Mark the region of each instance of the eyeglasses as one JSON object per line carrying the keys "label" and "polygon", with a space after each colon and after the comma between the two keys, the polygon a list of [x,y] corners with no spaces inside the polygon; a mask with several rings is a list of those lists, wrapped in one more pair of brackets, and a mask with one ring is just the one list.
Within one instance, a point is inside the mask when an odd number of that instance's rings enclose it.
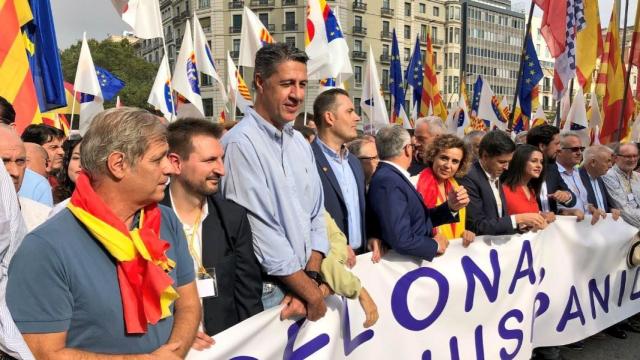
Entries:
{"label": "eyeglasses", "polygon": [[378,159],[380,158],[376,155],[377,156],[365,157],[367,156],[358,157],[359,160],[377,161],[380,160]]}
{"label": "eyeglasses", "polygon": [[637,154],[629,155],[616,154],[616,156],[631,160],[636,159],[640,157],[640,155]]}
{"label": "eyeglasses", "polygon": [[575,153],[580,152],[584,152],[585,148],[586,147],[564,147],[566,148],[562,148],[562,150],[568,150]]}
{"label": "eyeglasses", "polygon": [[406,147],[411,147],[415,152],[415,150],[417,146],[418,145],[411,143],[409,143],[404,146]]}

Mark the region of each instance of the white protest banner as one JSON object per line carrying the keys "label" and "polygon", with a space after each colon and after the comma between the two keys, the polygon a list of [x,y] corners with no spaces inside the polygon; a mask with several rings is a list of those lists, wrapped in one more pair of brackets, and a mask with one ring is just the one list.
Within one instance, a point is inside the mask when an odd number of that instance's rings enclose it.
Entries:
{"label": "white protest banner", "polygon": [[363,329],[364,314],[357,301],[345,301],[335,296],[327,299],[328,311],[318,322],[279,320],[279,308],[269,309],[215,336],[216,344],[206,351],[190,351],[188,359],[357,359],[529,359],[534,347],[567,344],[588,337],[640,311],[639,268],[627,268],[626,259],[633,235],[639,231],[621,220],[613,221],[610,216],[591,226],[588,218],[577,224],[574,217],[560,217],[543,232],[501,237],[480,237],[465,250],[459,241],[453,241],[446,253],[430,262],[389,254],[378,264],[371,263],[369,254],[359,256],[357,266],[353,269],[376,302],[380,315],[379,321],[369,329]]}

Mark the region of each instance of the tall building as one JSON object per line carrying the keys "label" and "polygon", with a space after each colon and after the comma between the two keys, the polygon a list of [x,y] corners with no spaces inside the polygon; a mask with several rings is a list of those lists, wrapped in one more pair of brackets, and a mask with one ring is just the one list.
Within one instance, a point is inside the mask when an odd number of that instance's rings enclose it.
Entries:
{"label": "tall building", "polygon": [[513,98],[517,81],[524,36],[526,20],[523,13],[512,11],[509,0],[484,0],[480,1],[462,0],[463,29],[462,62],[468,89],[474,83],[478,75],[482,75],[484,81],[488,82],[496,95],[500,98],[506,96],[510,103]]}

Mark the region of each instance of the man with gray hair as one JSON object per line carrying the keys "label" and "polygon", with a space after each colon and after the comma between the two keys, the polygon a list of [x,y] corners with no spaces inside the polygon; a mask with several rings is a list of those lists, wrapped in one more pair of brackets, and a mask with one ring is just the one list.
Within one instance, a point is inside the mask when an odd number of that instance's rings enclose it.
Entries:
{"label": "man with gray hair", "polygon": [[399,254],[414,256],[430,261],[438,254],[443,254],[448,245],[448,240],[440,233],[432,237],[433,227],[458,221],[456,213],[470,202],[465,187],[459,187],[447,194],[447,201],[434,209],[426,209],[422,199],[409,179],[410,175],[407,170],[413,160],[415,144],[411,144],[409,133],[400,126],[396,125],[379,130],[376,136],[376,145],[381,162],[373,176],[367,196],[367,223],[372,235],[380,239]]}
{"label": "man with gray hair", "polygon": [[83,171],[77,178],[75,191],[67,208],[27,235],[11,262],[7,290],[7,304],[19,330],[36,358],[85,359],[103,359],[119,353],[122,359],[140,358],[140,354],[150,354],[151,359],[181,359],[191,347],[201,317],[200,304],[194,278],[194,267],[180,223],[170,208],[156,205],[163,197],[168,178],[173,168],[168,159],[167,130],[153,114],[141,109],[123,107],[106,110],[96,115],[83,140],[81,152]]}
{"label": "man with gray hair", "polygon": [[329,290],[319,272],[323,256],[329,251],[324,212],[323,190],[311,147],[301,134],[293,129],[292,125],[303,103],[307,79],[306,54],[284,43],[265,45],[256,54],[254,75],[255,107],[247,109],[244,119],[222,138],[225,153],[224,166],[227,174],[222,179],[222,194],[226,199],[234,202],[247,209],[253,237],[254,250],[264,272],[262,301],[265,309],[284,304],[280,317],[306,316],[311,322],[323,317],[327,309],[323,299]]}
{"label": "man with gray hair", "polygon": [[486,132],[481,130],[473,130],[468,133],[464,136],[463,140],[468,149],[471,150],[473,157],[473,162],[479,159],[479,146],[482,139]]}
{"label": "man with gray hair", "polygon": [[48,155],[45,149],[40,144],[24,142],[27,158],[27,167],[19,194],[22,197],[28,198],[43,204],[49,207],[53,206],[52,188],[47,179]]}
{"label": "man with gray hair", "polygon": [[633,143],[623,143],[616,145],[614,150],[615,164],[603,177],[604,182],[612,200],[612,205],[621,210],[621,214],[623,219],[634,227],[640,228],[640,174],[634,171],[638,161],[638,147]]}
{"label": "man with gray hair", "polygon": [[408,171],[412,177],[419,174],[427,166],[424,161],[424,155],[428,147],[433,141],[433,139],[437,136],[447,132],[447,129],[443,121],[438,116],[427,116],[429,117],[419,118],[416,122],[414,131],[415,145],[415,153]]}
{"label": "man with gray hair", "polygon": [[607,190],[604,182],[602,178],[612,166],[612,161],[613,151],[606,146],[597,144],[586,149],[583,155],[583,160],[582,165],[578,171],[583,184],[587,192],[587,203],[600,211],[591,211],[594,216],[604,215],[611,212],[615,221],[620,217],[620,210],[615,208],[610,195]]}

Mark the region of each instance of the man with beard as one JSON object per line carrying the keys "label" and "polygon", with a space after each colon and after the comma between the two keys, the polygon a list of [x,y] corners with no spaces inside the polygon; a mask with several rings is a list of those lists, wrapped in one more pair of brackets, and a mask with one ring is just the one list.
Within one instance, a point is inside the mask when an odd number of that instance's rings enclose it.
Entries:
{"label": "man with beard", "polygon": [[416,121],[414,133],[415,143],[415,153],[408,171],[412,177],[417,175],[428,166],[424,163],[424,154],[435,137],[447,132],[447,130],[442,119],[436,116],[428,116],[430,117],[421,118]]}
{"label": "man with beard", "polygon": [[213,340],[207,335],[214,335],[263,310],[261,301],[262,287],[260,267],[254,254],[250,227],[245,209],[218,196],[218,188],[221,177],[225,174],[223,162],[224,152],[219,140],[224,128],[203,119],[184,118],[170,124],[168,128],[169,158],[175,169],[175,174],[171,176],[171,182],[165,193],[163,204],[171,207],[181,222],[194,262],[200,296],[203,303],[204,321],[204,331],[199,331],[193,346],[197,349],[209,347]]}
{"label": "man with beard", "polygon": [[334,88],[321,93],[314,102],[314,111],[316,124],[318,128],[318,136],[311,145],[313,150],[324,193],[324,202],[325,208],[348,240],[348,255],[347,266],[355,266],[355,255],[364,252],[365,226],[364,216],[365,200],[365,183],[363,169],[357,158],[348,151],[345,144],[357,137],[356,126],[360,119],[348,94],[344,89]]}
{"label": "man with beard", "polygon": [[555,127],[550,125],[543,125],[532,128],[527,135],[527,143],[540,149],[545,157],[545,168],[546,166],[545,178],[538,199],[540,210],[544,212],[549,212],[558,213],[558,202],[567,208],[572,208],[576,203],[576,196],[571,192],[559,173],[556,163],[556,157],[561,150],[559,130]]}
{"label": "man with beard", "polygon": [[257,53],[255,61],[254,84],[256,96],[254,108],[248,108],[242,121],[225,135],[222,141],[225,153],[224,164],[226,175],[222,180],[222,193],[225,198],[247,209],[252,231],[255,252],[265,274],[262,300],[265,309],[284,303],[281,317],[305,316],[313,322],[324,316],[326,309],[324,298],[329,291],[319,272],[323,256],[329,251],[324,210],[323,190],[311,147],[301,134],[293,129],[292,124],[303,103],[307,79],[306,54],[284,43],[264,45]]}
{"label": "man with beard", "polygon": [[65,136],[63,131],[44,124],[32,124],[25,129],[21,136],[23,141],[41,145],[48,152],[49,164],[47,170],[49,182],[54,189],[57,185],[57,181],[56,174],[62,169],[64,153],[62,146]]}

